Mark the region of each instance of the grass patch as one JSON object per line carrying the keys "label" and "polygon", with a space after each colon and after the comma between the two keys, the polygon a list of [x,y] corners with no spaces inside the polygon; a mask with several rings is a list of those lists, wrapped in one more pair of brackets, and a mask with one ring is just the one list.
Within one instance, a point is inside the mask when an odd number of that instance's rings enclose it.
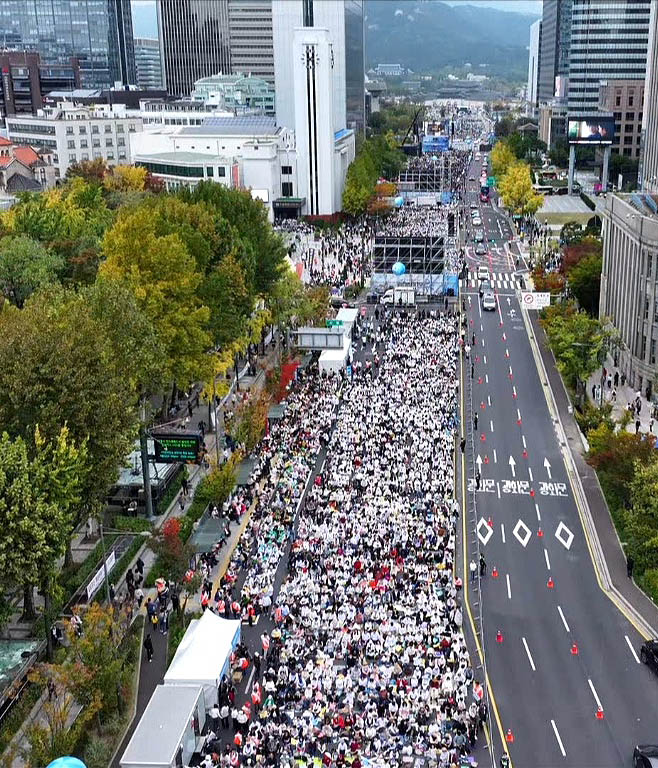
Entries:
{"label": "grass patch", "polygon": [[150,532],[153,528],[152,524],[147,518],[118,515],[114,518],[112,526],[114,528],[121,531],[138,533],[146,531]]}
{"label": "grass patch", "polygon": [[4,752],[25,721],[34,706],[39,699],[44,687],[36,683],[28,683],[22,690],[9,712],[2,720],[0,727],[0,753]]}

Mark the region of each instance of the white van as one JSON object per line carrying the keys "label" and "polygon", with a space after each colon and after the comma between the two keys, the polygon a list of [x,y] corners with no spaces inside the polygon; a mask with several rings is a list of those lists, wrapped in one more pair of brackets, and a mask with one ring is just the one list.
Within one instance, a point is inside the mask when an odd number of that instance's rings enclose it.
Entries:
{"label": "white van", "polygon": [[496,311],[496,299],[494,294],[490,292],[483,294],[482,301],[482,309],[486,311]]}

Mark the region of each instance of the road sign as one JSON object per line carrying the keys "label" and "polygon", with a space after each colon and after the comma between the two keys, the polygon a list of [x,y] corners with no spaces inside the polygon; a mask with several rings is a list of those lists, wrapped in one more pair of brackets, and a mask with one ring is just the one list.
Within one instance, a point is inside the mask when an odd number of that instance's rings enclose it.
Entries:
{"label": "road sign", "polygon": [[528,310],[539,310],[544,308],[550,306],[550,293],[546,292],[537,292],[521,291],[521,303],[523,307]]}
{"label": "road sign", "polygon": [[86,590],[87,594],[87,600],[89,601],[103,582],[106,568],[108,575],[114,566],[116,561],[116,556],[113,550],[106,559],[105,564],[101,566],[89,583]]}
{"label": "road sign", "polygon": [[155,446],[155,460],[159,463],[196,462],[200,461],[201,445],[201,436],[197,433],[190,433],[173,432],[169,433],[162,433],[152,434]]}
{"label": "road sign", "polygon": [[343,326],[343,322],[342,320],[334,319],[328,319],[326,322],[326,326],[329,328],[337,327],[341,327]]}

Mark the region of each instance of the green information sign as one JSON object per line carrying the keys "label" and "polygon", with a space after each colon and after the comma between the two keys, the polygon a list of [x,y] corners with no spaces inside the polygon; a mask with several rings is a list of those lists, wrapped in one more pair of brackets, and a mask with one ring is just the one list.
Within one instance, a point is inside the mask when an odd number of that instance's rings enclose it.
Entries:
{"label": "green information sign", "polygon": [[342,327],[343,325],[343,321],[341,320],[334,319],[331,319],[327,320],[327,326],[328,328],[337,327]]}
{"label": "green information sign", "polygon": [[155,446],[155,461],[161,463],[192,462],[198,462],[200,458],[201,448],[201,438],[199,434],[193,433],[179,433],[173,432],[152,435]]}

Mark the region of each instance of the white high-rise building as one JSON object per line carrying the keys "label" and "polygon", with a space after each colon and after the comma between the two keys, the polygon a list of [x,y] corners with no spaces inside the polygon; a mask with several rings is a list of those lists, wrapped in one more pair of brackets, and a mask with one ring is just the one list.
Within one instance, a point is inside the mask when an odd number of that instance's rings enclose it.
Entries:
{"label": "white high-rise building", "polygon": [[529,56],[527,89],[526,92],[526,99],[528,107],[527,111],[528,115],[533,116],[536,112],[538,105],[538,95],[540,71],[539,72],[542,20],[538,20],[530,26]]}
{"label": "white high-rise building", "polygon": [[644,92],[644,107],[642,132],[643,136],[643,146],[641,170],[641,176],[642,188],[647,192],[658,195],[658,4],[654,3],[652,7],[649,36],[649,44],[647,60],[647,68]]}

